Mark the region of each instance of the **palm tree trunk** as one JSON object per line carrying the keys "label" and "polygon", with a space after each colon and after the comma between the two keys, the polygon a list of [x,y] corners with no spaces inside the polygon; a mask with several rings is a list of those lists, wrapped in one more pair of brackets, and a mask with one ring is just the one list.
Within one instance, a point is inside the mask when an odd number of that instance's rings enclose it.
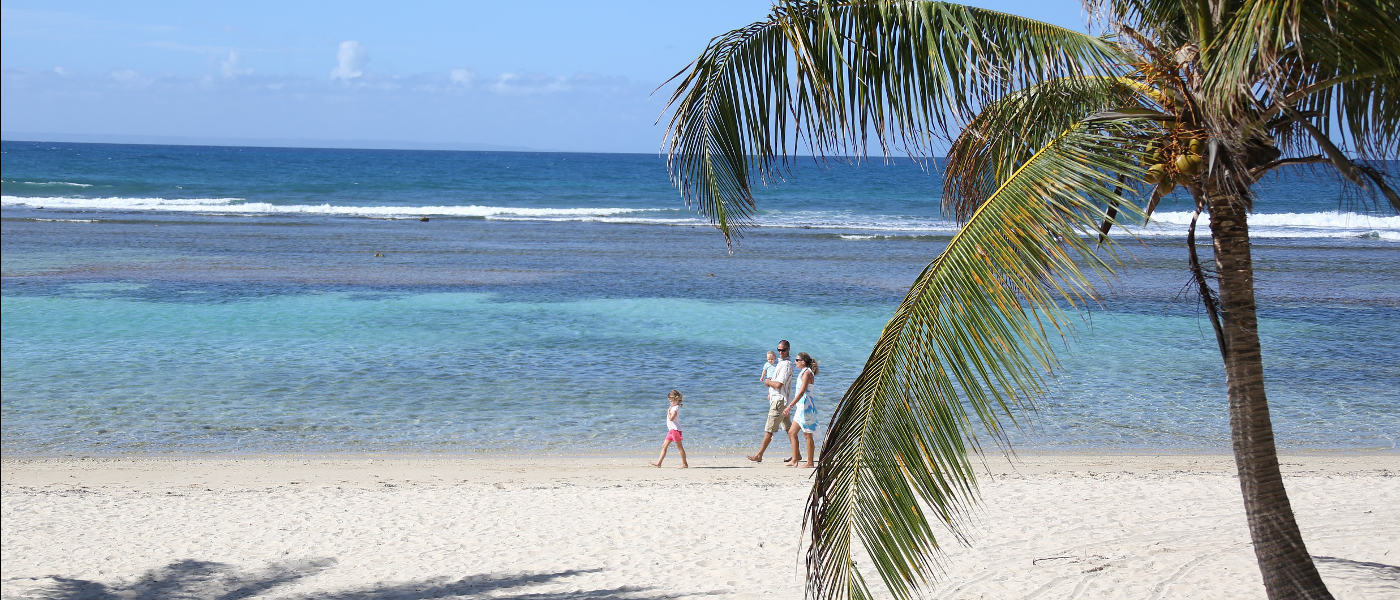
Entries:
{"label": "palm tree trunk", "polygon": [[1232,442],[1249,528],[1268,597],[1272,600],[1315,599],[1332,599],[1305,546],[1282,481],[1265,391],[1254,291],[1252,262],[1245,204],[1239,197],[1213,190],[1208,196],[1226,348],[1225,362]]}

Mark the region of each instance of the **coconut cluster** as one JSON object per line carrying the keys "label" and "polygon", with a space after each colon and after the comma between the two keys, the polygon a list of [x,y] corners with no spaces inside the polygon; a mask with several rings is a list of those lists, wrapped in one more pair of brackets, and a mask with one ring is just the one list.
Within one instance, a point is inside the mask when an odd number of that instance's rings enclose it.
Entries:
{"label": "coconut cluster", "polygon": [[1147,169],[1145,180],[1149,183],[1164,187],[1164,193],[1170,192],[1178,182],[1199,173],[1204,163],[1201,153],[1206,145],[1202,135],[1188,135],[1179,137],[1175,136],[1166,138],[1163,142],[1151,142],[1147,147],[1146,156],[1153,164]]}

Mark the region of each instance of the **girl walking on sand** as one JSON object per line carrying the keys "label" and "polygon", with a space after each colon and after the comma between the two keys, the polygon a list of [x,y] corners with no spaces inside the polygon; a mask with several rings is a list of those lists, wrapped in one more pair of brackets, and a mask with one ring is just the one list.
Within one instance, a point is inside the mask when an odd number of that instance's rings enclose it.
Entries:
{"label": "girl walking on sand", "polygon": [[657,461],[649,463],[656,467],[660,467],[666,456],[670,444],[674,442],[680,454],[682,463],[678,468],[688,468],[686,453],[683,447],[681,430],[678,415],[683,399],[682,393],[674,389],[667,394],[670,404],[667,414],[667,422],[668,432],[662,447]]}
{"label": "girl walking on sand", "polygon": [[796,366],[799,370],[796,376],[794,399],[783,413],[790,414],[792,423],[788,432],[793,452],[788,467],[799,467],[800,455],[798,434],[805,436],[808,461],[801,467],[806,468],[814,468],[814,438],[817,422],[817,410],[815,393],[813,387],[815,377],[818,372],[818,363],[808,353],[800,352],[795,360]]}

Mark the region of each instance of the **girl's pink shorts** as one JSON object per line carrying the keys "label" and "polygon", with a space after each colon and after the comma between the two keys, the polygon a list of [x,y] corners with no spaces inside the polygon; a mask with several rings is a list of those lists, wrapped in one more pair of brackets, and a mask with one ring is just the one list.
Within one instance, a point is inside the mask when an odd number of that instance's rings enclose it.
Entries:
{"label": "girl's pink shorts", "polygon": [[666,437],[666,441],[671,442],[678,442],[682,441],[682,432],[679,430],[669,430]]}

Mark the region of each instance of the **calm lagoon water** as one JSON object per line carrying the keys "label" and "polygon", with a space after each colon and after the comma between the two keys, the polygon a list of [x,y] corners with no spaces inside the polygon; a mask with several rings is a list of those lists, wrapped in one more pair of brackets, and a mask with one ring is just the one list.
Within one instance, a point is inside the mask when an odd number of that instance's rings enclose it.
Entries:
{"label": "calm lagoon water", "polygon": [[[831,404],[856,375],[880,329],[913,278],[945,244],[955,227],[938,214],[938,177],[906,161],[826,168],[799,164],[787,182],[761,190],[760,221],[729,254],[720,235],[683,207],[656,156],[188,147],[3,142],[3,450],[6,455],[59,455],[652,450],[664,434],[665,391],[685,391],[687,445],[700,450],[749,447],[760,435],[765,403],[756,376],[765,351],[782,337],[821,360],[820,393]],[[1262,185],[1253,224],[1267,376],[1279,444],[1286,449],[1397,449],[1400,429],[1400,218],[1343,196],[1334,181],[1303,170]],[[1158,222],[1123,244],[1125,269],[1065,344],[1058,379],[1012,440],[1022,449],[1228,451],[1223,376],[1209,325],[1186,284],[1183,203],[1165,204]]]}

